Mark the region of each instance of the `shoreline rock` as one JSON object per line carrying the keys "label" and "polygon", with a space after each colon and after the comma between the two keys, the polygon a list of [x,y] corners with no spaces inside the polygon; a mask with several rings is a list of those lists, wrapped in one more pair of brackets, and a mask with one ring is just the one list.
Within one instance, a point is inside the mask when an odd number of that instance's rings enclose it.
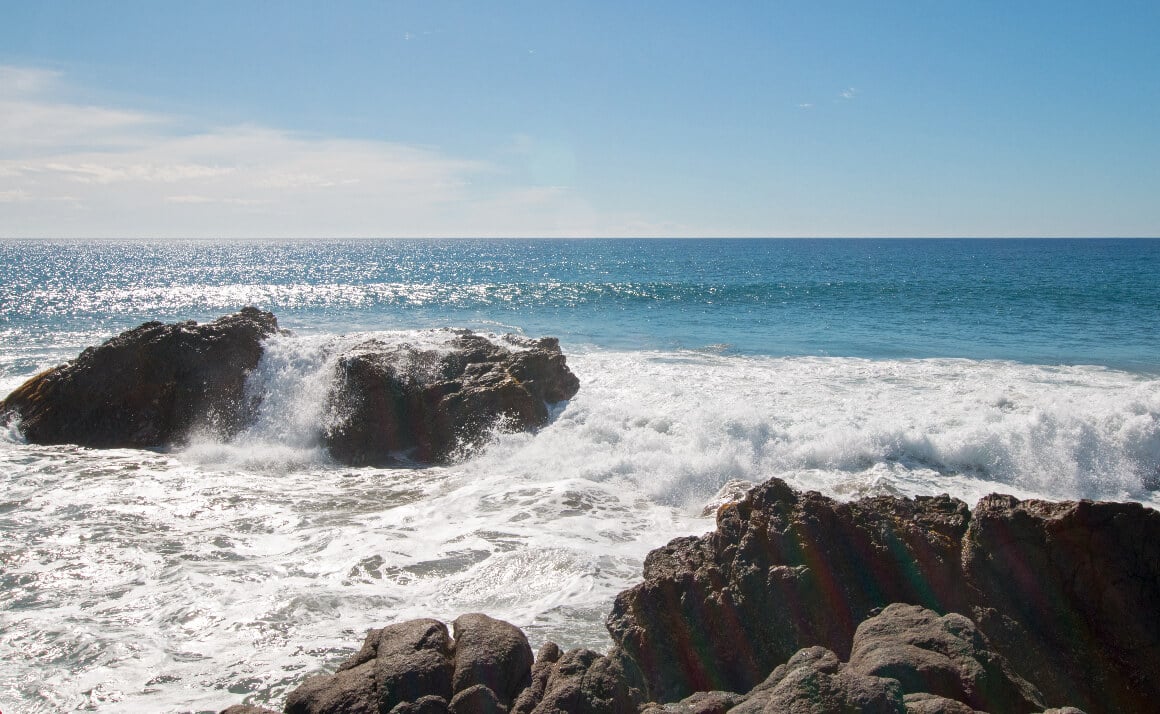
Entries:
{"label": "shoreline rock", "polygon": [[[150,321],[84,351],[72,361],[32,377],[0,403],[0,424],[16,420],[25,439],[36,444],[72,444],[101,448],[166,448],[183,444],[196,431],[227,441],[252,421],[260,405],[246,396],[246,377],[259,365],[264,339],[280,331],[274,314],[251,307],[202,325],[192,321],[170,324]],[[326,411],[317,427],[333,459],[348,465],[397,466],[444,462],[484,441],[494,428],[531,431],[547,424],[552,416],[548,406],[573,398],[580,386],[555,338],[529,339],[507,335],[507,347],[467,330],[449,330],[447,343],[437,350],[367,340],[339,356]]]}
{"label": "shoreline rock", "polygon": [[[313,714],[348,712],[492,712],[602,714],[703,714],[767,712],[1065,713],[1150,712],[1160,694],[1160,514],[1137,503],[1050,502],[993,495],[981,500],[973,512],[957,499],[875,497],[842,504],[815,492],[799,493],[775,478],[718,511],[717,530],[703,536],[677,539],[647,556],[643,582],[619,594],[606,623],[616,645],[606,656],[584,649],[565,652],[547,642],[532,663],[523,634],[516,627],[476,614],[458,619],[451,639],[436,621],[413,621],[370,632],[362,650],[335,673],[310,679],[288,697],[286,712]],[[445,633],[412,648],[384,647],[385,633],[422,630]],[[503,681],[459,674],[461,662],[481,661],[506,673]],[[384,699],[394,680],[429,683]],[[506,655],[476,657],[491,646]]]}
{"label": "shoreline rock", "polygon": [[168,324],[150,321],[84,351],[73,360],[32,377],[0,402],[0,423],[19,418],[19,430],[28,441],[40,444],[72,444],[100,448],[160,448],[182,442],[196,429],[207,430],[225,439],[237,433],[251,416],[254,405],[245,400],[245,379],[261,358],[263,339],[279,331],[275,315],[249,307],[201,326],[193,321]]}

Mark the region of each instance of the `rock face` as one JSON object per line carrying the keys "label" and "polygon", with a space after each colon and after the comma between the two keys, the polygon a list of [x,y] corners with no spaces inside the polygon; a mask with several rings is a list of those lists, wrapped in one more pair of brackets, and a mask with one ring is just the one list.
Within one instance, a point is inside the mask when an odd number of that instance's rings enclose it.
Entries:
{"label": "rock face", "polygon": [[544,644],[533,663],[525,636],[513,626],[481,615],[464,615],[453,624],[454,640],[440,622],[422,619],[370,632],[361,651],[330,676],[311,678],[287,698],[286,711],[295,714],[334,712],[570,714],[694,714],[810,712],[945,714],[1154,712],[1160,697],[1160,548],[1160,514],[1137,504],[1021,501],[1008,496],[987,496],[972,513],[961,502],[945,497],[910,499],[879,497],[843,504],[814,493],[797,493],[775,479],[719,510],[717,531],[703,537],[677,539],[647,557],[644,582],[618,596],[607,625],[617,645],[607,655]]}
{"label": "rock face", "polygon": [[545,425],[549,419],[548,404],[570,399],[579,389],[579,381],[569,369],[556,339],[522,340],[512,350],[467,331],[459,331],[443,350],[386,345],[371,339],[340,357],[331,404],[333,417],[325,432],[325,441],[334,459],[353,465],[392,465],[400,455],[421,462],[440,462],[452,456],[459,448],[477,443],[496,425],[512,430],[529,430]]}
{"label": "rock face", "polygon": [[[81,353],[74,361],[37,375],[0,402],[0,424],[16,420],[27,441],[40,444],[70,443],[94,447],[157,448],[183,443],[197,429],[225,440],[237,434],[253,416],[259,404],[246,400],[246,377],[259,363],[265,338],[279,331],[273,314],[247,308],[202,326],[192,321],[174,324],[146,323]],[[570,399],[580,387],[554,337],[534,340],[508,336],[506,347],[469,331],[456,330],[445,345],[424,349],[369,340],[346,352],[338,360],[326,423],[318,425],[333,458],[351,465],[392,465],[443,461],[483,440],[491,429],[532,430],[549,422],[549,405]]]}
{"label": "rock face", "polygon": [[[863,673],[926,683],[920,692],[998,711],[1038,711],[1044,706],[1076,706],[1088,712],[1148,712],[1160,698],[1160,548],[1160,514],[1137,504],[1021,501],[1003,495],[981,500],[973,516],[963,503],[946,497],[907,499],[879,497],[843,504],[814,493],[798,494],[774,479],[754,489],[743,501],[719,509],[717,531],[700,538],[678,539],[647,556],[643,583],[619,595],[607,623],[614,640],[640,667],[650,699],[673,702],[700,690],[749,691],[803,647],[822,646]],[[860,646],[858,625],[892,603],[919,605],[939,615],[964,612],[975,621],[915,619],[904,628],[905,611],[888,610],[895,629],[916,632],[872,645],[884,621],[871,621]],[[920,640],[929,653],[905,668],[889,659]]]}
{"label": "rock face", "polygon": [[815,493],[797,494],[783,482],[774,479],[752,490],[745,499],[718,510],[718,530],[701,538],[681,538],[649,554],[644,565],[644,582],[618,596],[607,624],[613,639],[641,666],[651,698],[669,702],[705,690],[748,691],[803,646],[819,645],[847,657],[855,629],[875,609],[894,602],[910,602],[943,612],[959,610],[964,604],[958,578],[961,541],[970,519],[965,503],[944,497],[911,500],[882,497],[842,504]]}
{"label": "rock face", "polygon": [[228,438],[244,424],[251,407],[244,398],[245,377],[257,365],[262,353],[262,340],[279,329],[272,313],[246,308],[235,314],[201,325],[191,321],[174,324],[148,322],[81,353],[75,360],[37,375],[0,402],[0,420],[18,419],[20,430],[28,441],[41,444],[73,443],[86,446],[145,448],[166,446],[184,440],[194,428],[203,428]]}

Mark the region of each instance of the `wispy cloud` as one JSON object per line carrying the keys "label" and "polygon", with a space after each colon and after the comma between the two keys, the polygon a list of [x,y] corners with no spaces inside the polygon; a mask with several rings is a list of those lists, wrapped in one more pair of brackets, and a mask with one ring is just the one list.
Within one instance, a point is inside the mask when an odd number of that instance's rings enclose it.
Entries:
{"label": "wispy cloud", "polygon": [[[72,101],[63,77],[56,71],[0,66],[0,203],[6,205],[0,234],[20,236],[240,236],[559,235],[610,234],[636,218],[601,216],[583,198],[564,186],[547,187],[520,169],[500,163],[450,156],[435,149],[386,142],[304,135],[272,127],[247,125],[183,131],[181,118]],[[562,158],[548,166],[560,174]]]}
{"label": "wispy cloud", "polygon": [[853,87],[849,87],[839,93],[839,96],[843,99],[848,100],[853,100],[858,93],[857,89]]}
{"label": "wispy cloud", "polygon": [[812,109],[815,105],[812,103],[801,103],[797,104],[798,109],[807,110]]}

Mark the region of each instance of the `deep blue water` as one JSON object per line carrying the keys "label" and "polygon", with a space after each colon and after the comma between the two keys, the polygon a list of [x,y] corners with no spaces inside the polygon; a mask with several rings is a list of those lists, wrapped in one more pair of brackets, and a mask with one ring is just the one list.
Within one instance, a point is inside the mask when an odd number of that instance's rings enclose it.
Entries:
{"label": "deep blue water", "polygon": [[26,366],[71,335],[110,334],[148,319],[208,319],[251,303],[275,311],[283,325],[297,330],[340,331],[458,325],[559,335],[564,342],[618,349],[706,349],[738,354],[1003,359],[1045,364],[1097,364],[1152,373],[1160,365],[1160,240],[876,240],[479,240],[92,242],[0,241],[0,346]]}

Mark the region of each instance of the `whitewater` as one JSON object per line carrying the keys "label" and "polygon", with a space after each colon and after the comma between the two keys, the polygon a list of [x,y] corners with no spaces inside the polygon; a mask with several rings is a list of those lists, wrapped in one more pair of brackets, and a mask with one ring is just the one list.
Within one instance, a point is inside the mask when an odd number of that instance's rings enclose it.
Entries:
{"label": "whitewater", "polygon": [[[1021,497],[1132,500],[1160,507],[1160,352],[1155,349],[1154,306],[1131,287],[1154,285],[1155,262],[1140,267],[1140,246],[1129,246],[1094,314],[1092,287],[1071,285],[1072,309],[1042,285],[1019,304],[1008,290],[995,302],[928,308],[943,319],[910,323],[924,294],[936,302],[947,293],[912,292],[913,262],[941,272],[939,283],[970,268],[946,257],[937,246],[918,258],[895,246],[827,246],[813,263],[799,246],[737,245],[728,260],[711,241],[662,247],[583,243],[572,248],[515,242],[443,248],[426,244],[383,246],[182,247],[179,256],[160,247],[43,244],[41,253],[4,246],[41,261],[8,277],[0,296],[0,392],[143,319],[209,319],[251,302],[275,311],[289,333],[272,337],[246,388],[262,402],[255,422],[228,443],[201,436],[169,452],[31,446],[10,426],[0,440],[0,711],[215,711],[243,700],[275,705],[307,675],[332,668],[358,646],[368,628],[423,615],[447,620],[478,610],[520,625],[533,641],[606,649],[604,618],[616,593],[637,581],[645,554],[672,538],[711,531],[715,507],[771,476],[839,498],[948,493],[969,503],[996,490]],[[582,388],[537,434],[496,432],[486,445],[448,465],[394,469],[352,468],[333,463],[319,444],[318,421],[337,354],[368,337],[421,344],[450,324],[534,337],[556,333]],[[865,282],[841,292],[844,268],[833,261],[849,253],[849,273],[864,272],[866,255],[896,266],[878,298],[868,301]],[[309,280],[238,274],[239,250],[266,251]],[[561,267],[560,256],[611,265],[643,251],[660,253],[596,281],[587,267],[581,280]],[[132,253],[148,270],[75,276],[78,254],[106,266]],[[1068,274],[1067,261],[1095,259],[1068,249],[1066,259],[1001,265],[1008,273]],[[336,280],[325,265],[369,265],[367,250],[395,257],[359,279]],[[754,309],[754,273],[780,270]],[[996,309],[1007,315],[1003,340],[986,337]],[[870,345],[871,326],[911,324]],[[831,327],[826,344],[808,341],[819,322]],[[1045,309],[1058,317],[1053,323],[1018,322]],[[798,257],[797,281],[783,269],[788,255]],[[519,276],[500,274],[523,253]],[[418,256],[406,276],[400,256]],[[415,286],[384,294],[383,284]]]}

